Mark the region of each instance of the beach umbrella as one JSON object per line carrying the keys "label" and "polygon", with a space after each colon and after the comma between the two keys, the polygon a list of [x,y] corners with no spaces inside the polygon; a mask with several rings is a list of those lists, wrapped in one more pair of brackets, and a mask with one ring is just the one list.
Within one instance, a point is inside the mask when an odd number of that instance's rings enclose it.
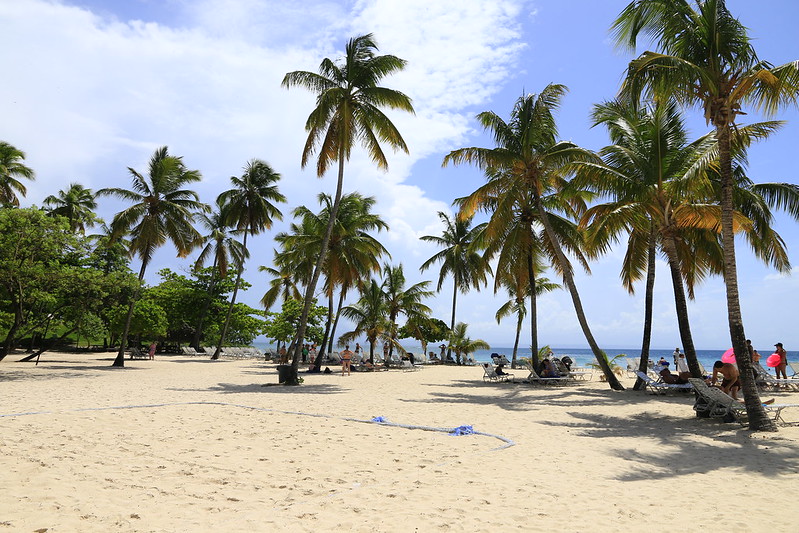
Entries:
{"label": "beach umbrella", "polygon": [[728,363],[735,364],[736,360],[733,348],[731,348],[724,352],[720,360],[724,363]]}
{"label": "beach umbrella", "polygon": [[773,368],[777,367],[780,363],[781,359],[780,355],[777,353],[773,353],[766,359],[767,366]]}

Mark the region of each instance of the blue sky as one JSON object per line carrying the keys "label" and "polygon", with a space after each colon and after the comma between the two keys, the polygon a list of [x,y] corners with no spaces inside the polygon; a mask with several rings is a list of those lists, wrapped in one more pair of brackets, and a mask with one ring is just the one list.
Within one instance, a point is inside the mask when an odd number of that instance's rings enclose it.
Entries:
{"label": "blue sky", "polygon": [[[36,204],[75,180],[93,189],[128,185],[127,166],[142,170],[153,151],[164,144],[205,176],[197,191],[210,204],[251,157],[265,159],[283,175],[280,187],[290,201],[283,208],[287,220],[251,241],[253,255],[245,276],[254,286],[243,299],[255,306],[269,281],[256,267],[271,261],[274,232],[286,228],[291,208],[304,204],[314,208],[318,191],[333,192],[334,175],[319,179],[299,166],[304,122],[313,105],[313,96],[300,90],[285,91],[278,84],[290,70],[315,70],[323,57],[338,58],[348,37],[373,31],[383,51],[409,60],[408,69],[384,82],[412,96],[417,116],[391,115],[410,145],[411,155],[391,155],[389,173],[378,172],[358,150],[346,170],[345,188],[377,197],[377,209],[392,229],[381,236],[395,263],[402,262],[411,281],[437,278],[437,272],[417,273],[418,266],[437,251],[417,237],[442,231],[436,212],[451,211],[451,199],[470,193],[482,182],[482,175],[467,167],[441,169],[441,160],[449,151],[464,146],[491,146],[474,121],[474,114],[490,109],[506,117],[517,97],[555,82],[570,87],[558,118],[561,137],[595,150],[607,143],[603,129],[590,129],[589,114],[593,104],[613,97],[632,54],[612,48],[607,29],[628,1],[610,0],[465,1],[382,0],[286,2],[259,0],[192,0],[59,1],[21,0],[0,3],[0,47],[6,51],[4,84],[0,84],[0,138],[25,151],[38,176],[23,204]],[[763,353],[779,340],[790,350],[799,345],[792,306],[799,291],[798,277],[779,274],[759,264],[742,241],[738,248],[741,297],[747,334]],[[623,252],[619,249],[591,265],[592,275],[578,274],[577,282],[594,333],[603,348],[640,346],[643,303],[641,295],[629,296],[620,286],[618,274]],[[760,57],[777,65],[799,58],[794,32],[799,9],[792,0],[751,1],[727,0],[731,11],[749,27]],[[797,181],[799,166],[794,155],[799,137],[799,113],[791,108],[778,117],[789,122],[778,134],[750,151],[750,174],[755,181]],[[689,310],[696,347],[709,349],[729,346],[724,291],[720,278],[704,282]],[[497,325],[493,315],[504,300],[486,289],[459,297],[458,319],[470,323],[470,333],[498,347],[512,344],[513,320]],[[541,298],[539,336],[541,343],[564,347],[585,347],[568,294],[561,290]],[[671,290],[664,262],[658,262],[653,348],[672,348],[679,343]],[[780,214],[776,225],[789,247],[792,263],[799,265],[799,225]],[[159,267],[187,270],[189,265],[166,247],[157,254],[147,279],[153,283]],[[450,317],[451,282],[431,304],[436,316]],[[101,199],[100,215],[108,220],[123,206],[110,199]],[[702,135],[707,128],[696,110],[688,110],[694,135]]]}

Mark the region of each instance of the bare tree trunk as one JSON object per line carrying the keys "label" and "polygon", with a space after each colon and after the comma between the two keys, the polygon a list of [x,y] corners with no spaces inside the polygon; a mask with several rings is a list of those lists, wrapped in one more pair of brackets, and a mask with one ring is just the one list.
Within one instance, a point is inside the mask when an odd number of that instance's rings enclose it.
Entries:
{"label": "bare tree trunk", "polygon": [[[215,351],[211,358],[213,360],[218,360],[226,339],[232,313],[236,299],[244,267],[244,257],[242,257],[241,263],[238,267],[237,275],[234,287],[223,328]],[[245,257],[247,254],[247,244],[248,232],[245,228],[243,239],[243,246]]]}
{"label": "bare tree trunk", "polygon": [[148,259],[143,259],[138,279],[139,283],[131,299],[128,310],[123,334],[120,340],[120,348],[116,357],[111,367],[124,367],[124,353],[127,346],[127,342],[130,329],[130,326],[135,305],[140,295],[142,282],[148,262]]}
{"label": "bare tree trunk", "polygon": [[702,374],[698,362],[690,328],[690,324],[688,313],[682,274],[680,270],[680,262],[677,253],[676,244],[673,236],[667,228],[662,237],[663,249],[668,259],[668,263],[671,275],[679,331],[684,353],[692,376],[696,378],[701,378]]}
{"label": "bare tree trunk", "polygon": [[528,253],[527,258],[527,266],[530,285],[530,315],[531,337],[531,361],[535,369],[539,368],[540,362],[538,356],[539,350],[537,328],[537,297],[535,283],[535,273],[532,253]]}
{"label": "bare tree trunk", "polygon": [[588,324],[576,286],[574,282],[571,266],[563,252],[560,244],[537,194],[533,193],[536,207],[539,213],[539,217],[552,248],[560,265],[564,282],[571,296],[578,320],[584,335],[592,351],[610,386],[614,390],[624,390],[623,386],[613,372],[606,355],[599,347],[595,340]]}
{"label": "bare tree trunk", "polygon": [[[454,282],[452,305],[451,321],[450,328],[450,332],[454,331],[456,312],[456,308],[458,289],[457,281],[453,274],[453,284]],[[451,355],[451,350],[449,347],[449,341],[448,343],[446,359],[442,363],[450,359]]]}
{"label": "bare tree trunk", "polygon": [[512,355],[511,369],[516,369],[518,347],[522,326],[523,318],[520,312],[517,318],[517,324],[514,345]]}
{"label": "bare tree trunk", "polygon": [[292,360],[293,374],[284,384],[288,385],[299,385],[297,373],[302,342],[304,341],[308,317],[313,300],[316,288],[328,250],[329,243],[336,220],[343,189],[344,161],[345,156],[343,142],[339,149],[338,159],[339,163],[337,186],[334,201],[330,211],[328,225],[320,247],[318,259],[307,287],[297,335],[297,343]]}
{"label": "bare tree trunk", "polygon": [[339,320],[341,310],[343,306],[343,302],[345,297],[345,293],[342,289],[340,295],[335,314],[335,319],[334,317],[329,344],[329,352],[332,352],[333,346],[335,339],[335,334]]}
{"label": "bare tree trunk", "polygon": [[[648,249],[647,272],[645,294],[645,308],[644,325],[641,352],[639,366],[639,371],[646,374],[648,370],[649,353],[651,340],[653,307],[653,296],[655,279],[656,259],[656,249],[655,232],[654,227],[650,227],[650,237]],[[645,390],[645,384],[641,377],[637,378],[633,388],[635,390]]]}
{"label": "bare tree trunk", "polygon": [[746,340],[739,299],[733,223],[733,190],[732,167],[730,152],[730,125],[726,122],[721,125],[716,125],[716,136],[718,141],[721,179],[721,202],[722,240],[724,263],[724,278],[727,298],[728,318],[731,340],[740,374],[740,378],[750,429],[754,431],[778,431],[775,422],[768,417],[760,399],[750,355],[746,345]]}

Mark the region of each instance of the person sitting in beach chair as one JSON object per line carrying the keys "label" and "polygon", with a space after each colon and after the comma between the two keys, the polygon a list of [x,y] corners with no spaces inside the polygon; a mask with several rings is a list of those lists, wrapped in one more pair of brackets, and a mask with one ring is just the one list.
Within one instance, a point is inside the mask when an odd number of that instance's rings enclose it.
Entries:
{"label": "person sitting in beach chair", "polygon": [[689,383],[688,380],[691,376],[690,372],[680,372],[679,374],[675,374],[671,373],[668,367],[664,367],[659,374],[662,382],[668,384],[685,384]]}
{"label": "person sitting in beach chair", "polygon": [[541,363],[539,373],[540,377],[547,378],[552,378],[561,377],[557,370],[553,363],[548,359],[544,359]]}

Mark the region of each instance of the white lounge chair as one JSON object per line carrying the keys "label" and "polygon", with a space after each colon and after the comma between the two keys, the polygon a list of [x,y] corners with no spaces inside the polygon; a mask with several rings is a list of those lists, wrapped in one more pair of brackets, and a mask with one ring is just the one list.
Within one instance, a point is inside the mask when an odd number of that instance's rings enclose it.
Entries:
{"label": "white lounge chair", "polygon": [[646,388],[650,390],[654,394],[664,394],[670,390],[691,390],[692,387],[690,383],[678,384],[669,384],[657,381],[640,371],[636,371],[636,376],[640,378],[645,384]]}
{"label": "white lounge chair", "polygon": [[[747,426],[748,418],[744,404],[734,399],[719,388],[708,386],[703,379],[689,378],[689,382],[703,402],[697,401],[693,408],[699,413],[706,413],[710,417],[717,418],[724,417],[730,414],[743,426]],[[785,408],[799,407],[799,404],[763,404],[764,409],[773,416],[773,420],[780,425],[796,425],[798,422],[788,422],[783,419],[782,412]]]}
{"label": "white lounge chair", "polygon": [[416,365],[412,363],[409,359],[406,359],[401,361],[403,371],[416,371],[422,368],[420,365]]}
{"label": "white lounge chair", "polygon": [[577,369],[569,370],[567,366],[558,358],[553,358],[552,361],[561,376],[567,377],[575,381],[580,381],[591,380],[593,376],[593,371],[589,370],[579,370]]}
{"label": "white lounge chair", "polygon": [[486,363],[482,365],[484,371],[483,380],[484,382],[488,381],[493,382],[500,382],[515,381],[514,374],[509,373],[505,373],[501,375],[497,374],[494,368],[491,364]]}
{"label": "white lounge chair", "polygon": [[785,387],[794,391],[799,390],[799,381],[792,378],[786,379],[779,379],[770,373],[758,363],[753,363],[753,367],[757,375],[756,380],[759,385],[771,387],[776,389],[781,387]]}
{"label": "white lounge chair", "polygon": [[533,367],[528,365],[528,369],[530,373],[527,379],[532,383],[560,385],[568,384],[571,380],[570,378],[561,376],[559,377],[542,377],[538,375]]}

